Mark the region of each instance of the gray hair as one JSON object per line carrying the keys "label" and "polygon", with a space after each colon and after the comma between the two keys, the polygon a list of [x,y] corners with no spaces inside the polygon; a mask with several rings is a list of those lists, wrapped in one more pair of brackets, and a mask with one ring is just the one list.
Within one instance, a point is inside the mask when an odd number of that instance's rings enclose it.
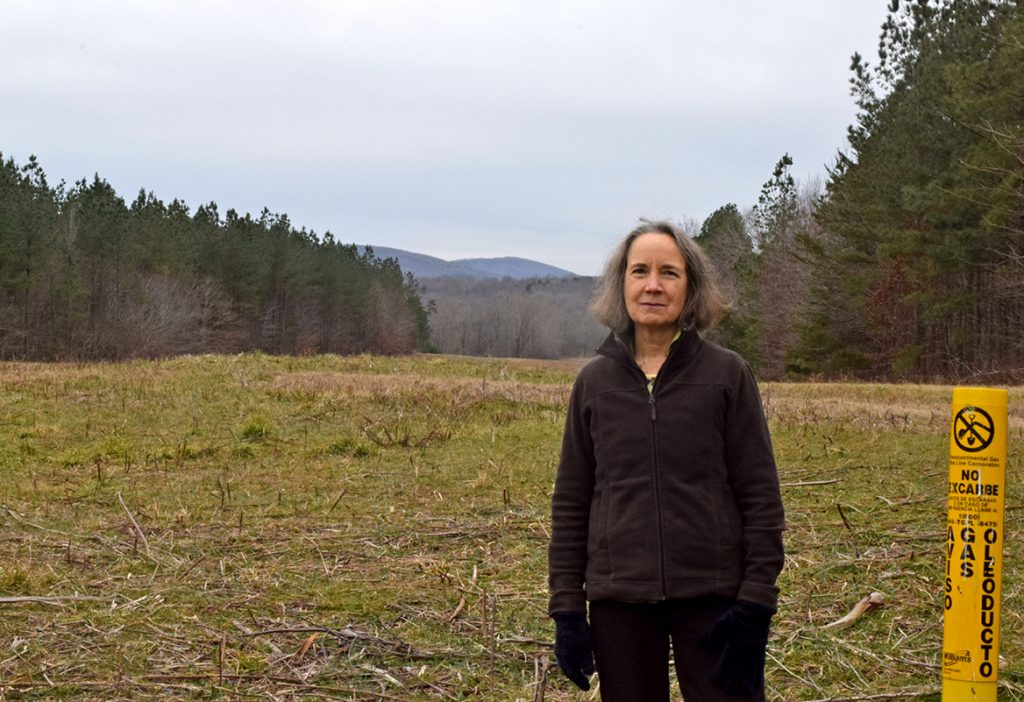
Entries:
{"label": "gray hair", "polygon": [[640,224],[627,234],[617,246],[606,263],[590,310],[599,321],[621,337],[631,339],[634,326],[626,307],[624,293],[624,282],[629,250],[634,240],[644,233],[662,233],[673,238],[684,258],[687,280],[687,295],[685,305],[678,322],[681,329],[693,326],[699,331],[711,328],[730,311],[731,306],[719,288],[714,266],[698,244],[677,225],[667,220],[651,220],[641,219]]}

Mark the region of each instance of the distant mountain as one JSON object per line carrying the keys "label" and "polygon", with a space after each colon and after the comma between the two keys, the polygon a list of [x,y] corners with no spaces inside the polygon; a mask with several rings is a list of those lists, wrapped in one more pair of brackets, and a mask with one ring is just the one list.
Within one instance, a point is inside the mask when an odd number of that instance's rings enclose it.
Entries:
{"label": "distant mountain", "polygon": [[[411,272],[417,279],[443,277],[454,277],[478,279],[509,277],[515,279],[542,277],[576,277],[574,273],[557,267],[528,259],[513,257],[463,259],[448,261],[435,257],[394,248],[370,245],[374,253],[378,258],[395,258],[404,272]],[[360,245],[357,249],[362,253],[367,247]]]}
{"label": "distant mountain", "polygon": [[462,259],[452,262],[463,266],[467,266],[487,273],[489,277],[520,279],[538,277],[577,277],[573,272],[553,266],[532,260],[515,257],[501,257],[499,258],[482,258]]}

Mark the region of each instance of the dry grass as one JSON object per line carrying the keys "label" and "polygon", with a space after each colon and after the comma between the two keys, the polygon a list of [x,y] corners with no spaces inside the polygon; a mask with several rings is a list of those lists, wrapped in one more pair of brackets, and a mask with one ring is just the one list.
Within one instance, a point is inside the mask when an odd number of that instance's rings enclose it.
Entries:
{"label": "dry grass", "polygon": [[[597,699],[574,689],[554,670],[542,685],[550,654],[545,585],[548,504],[568,388],[578,364],[435,357],[276,358],[256,355],[97,365],[0,364],[0,597],[0,678],[0,699],[163,699],[534,700],[541,688],[547,701]],[[911,386],[770,384],[763,387],[782,474],[789,526],[782,603],[770,651],[768,687],[770,700],[937,699],[949,388]],[[1023,699],[1024,655],[1019,566],[1020,492],[1013,478],[1020,466],[1020,415],[1012,423],[1003,613],[1004,699]],[[872,590],[885,593],[888,604],[844,631],[822,630]],[[1010,407],[1019,412],[1021,391],[1013,390]]]}
{"label": "dry grass", "polygon": [[455,403],[466,403],[496,401],[562,406],[568,402],[569,386],[562,382],[543,383],[500,380],[488,382],[487,378],[478,379],[432,377],[413,374],[391,375],[352,372],[343,373],[315,371],[283,374],[275,377],[271,383],[271,388],[311,398],[322,396],[337,396],[355,398],[369,398],[380,401],[387,401],[396,398],[421,397],[427,395],[449,394]]}

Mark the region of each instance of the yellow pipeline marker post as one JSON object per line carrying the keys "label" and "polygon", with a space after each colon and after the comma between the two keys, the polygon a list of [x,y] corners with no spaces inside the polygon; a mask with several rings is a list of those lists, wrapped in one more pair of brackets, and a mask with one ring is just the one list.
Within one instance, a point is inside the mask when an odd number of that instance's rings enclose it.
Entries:
{"label": "yellow pipeline marker post", "polygon": [[1007,412],[1007,390],[986,388],[955,388],[953,392],[949,466],[943,657],[943,702],[997,702],[997,691],[1005,481]]}

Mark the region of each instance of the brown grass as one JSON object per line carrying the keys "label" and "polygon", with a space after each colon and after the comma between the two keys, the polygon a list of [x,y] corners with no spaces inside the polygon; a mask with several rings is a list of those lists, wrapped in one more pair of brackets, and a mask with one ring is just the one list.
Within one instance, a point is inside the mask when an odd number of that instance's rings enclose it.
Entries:
{"label": "brown grass", "polygon": [[[577,363],[519,362],[506,359],[334,357],[202,356],[155,362],[92,365],[0,364],[0,596],[18,600],[0,601],[0,699],[163,699],[534,700],[542,688],[547,702],[596,698],[574,690],[550,664],[551,626],[545,615],[545,572],[549,501],[568,390]],[[770,383],[763,386],[788,509],[787,561],[767,669],[769,700],[938,700],[949,387]],[[1021,389],[1013,389],[1003,605],[1003,698],[1020,701],[1024,670],[1021,557]],[[886,604],[843,631],[823,630],[873,590],[885,593]]]}

